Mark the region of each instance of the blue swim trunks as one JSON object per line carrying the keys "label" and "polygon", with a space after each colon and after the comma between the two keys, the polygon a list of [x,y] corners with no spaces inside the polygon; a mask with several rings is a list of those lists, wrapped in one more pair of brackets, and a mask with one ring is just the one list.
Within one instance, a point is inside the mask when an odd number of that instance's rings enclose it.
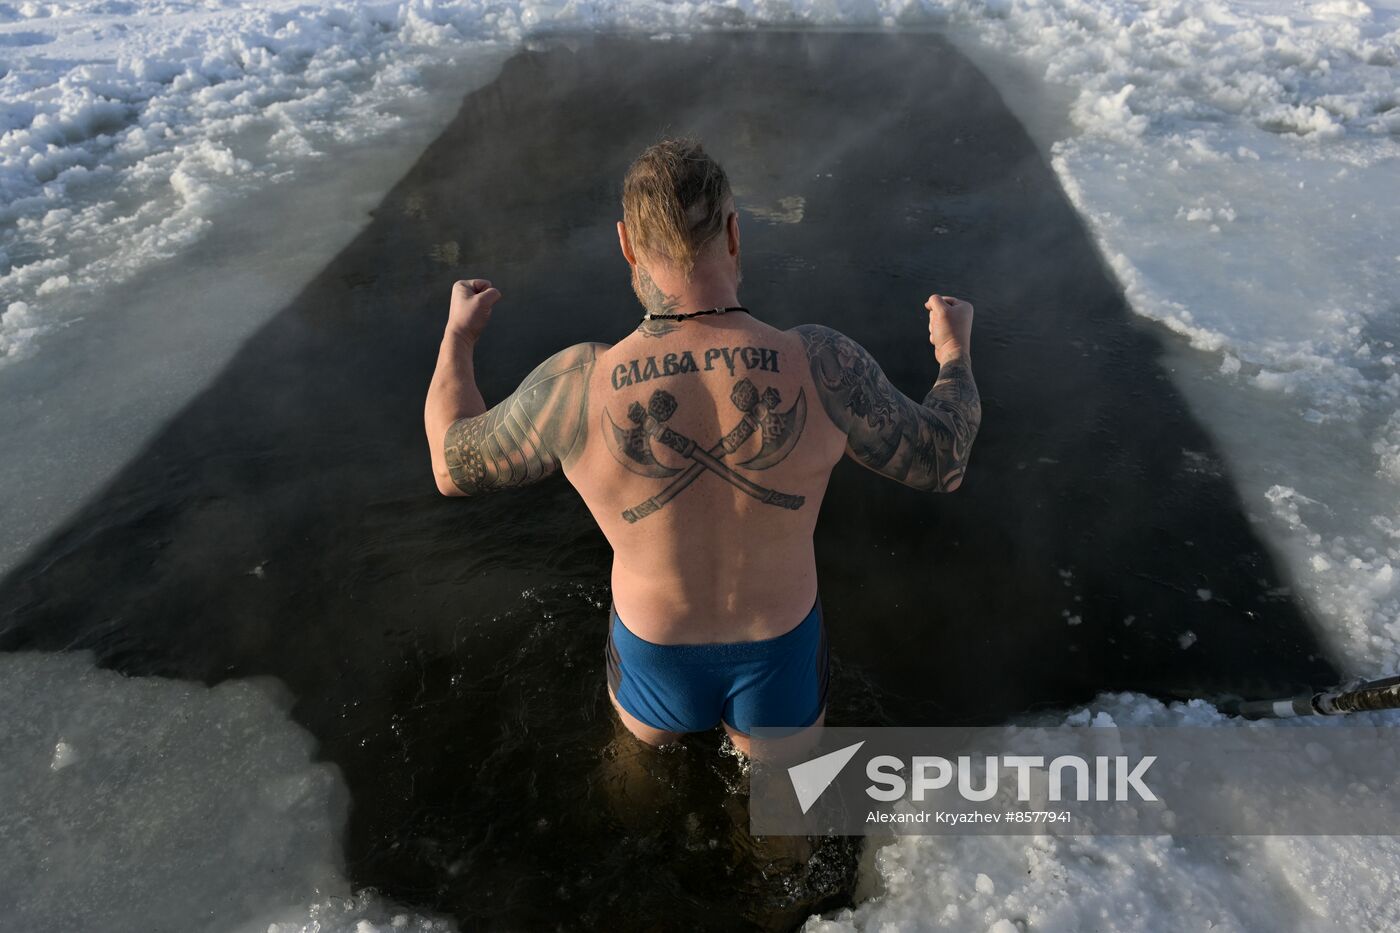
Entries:
{"label": "blue swim trunks", "polygon": [[646,641],[628,630],[613,609],[607,645],[607,680],[620,706],[634,717],[656,729],[680,733],[710,730],[722,721],[747,736],[755,727],[798,728],[814,724],[826,706],[830,655],[819,599],[807,616],[795,628],[775,638],[748,642],[662,645]]}

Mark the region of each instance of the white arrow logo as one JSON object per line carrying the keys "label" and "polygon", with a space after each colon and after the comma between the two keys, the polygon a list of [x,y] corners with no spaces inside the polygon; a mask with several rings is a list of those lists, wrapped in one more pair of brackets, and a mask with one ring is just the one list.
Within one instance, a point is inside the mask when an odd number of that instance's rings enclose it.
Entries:
{"label": "white arrow logo", "polygon": [[835,779],[863,745],[864,741],[857,743],[789,768],[788,772],[803,814],[807,813],[810,808]]}

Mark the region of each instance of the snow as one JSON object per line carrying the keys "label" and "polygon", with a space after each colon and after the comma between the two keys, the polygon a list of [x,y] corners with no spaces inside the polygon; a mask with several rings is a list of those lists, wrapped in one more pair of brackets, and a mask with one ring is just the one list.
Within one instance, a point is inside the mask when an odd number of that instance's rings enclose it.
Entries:
{"label": "snow", "polygon": [[[1381,866],[1393,873],[1400,868],[1400,849],[1391,837],[1241,837],[1230,839],[1151,837],[1078,837],[904,836],[880,849],[875,858],[884,893],[856,909],[807,921],[805,933],[839,933],[843,931],[1044,931],[1048,933],[1169,931],[1182,929],[1229,931],[1293,930],[1314,932],[1393,928],[1400,919],[1392,876],[1376,877]],[[999,879],[995,892],[983,891],[972,878],[979,867]],[[1369,867],[1358,879],[1355,859]]]}
{"label": "snow", "polygon": [[61,4],[0,4],[0,309],[0,366],[35,353],[43,335],[89,309],[98,293],[187,248],[205,234],[221,208],[240,192],[286,179],[335,144],[362,141],[400,126],[393,105],[420,93],[421,68],[485,50],[472,36],[474,20],[493,23],[481,30],[485,41],[520,30],[472,4],[459,4],[452,23],[440,22],[434,3],[323,5],[283,1],[267,3],[80,0]]}
{"label": "snow", "polygon": [[[383,0],[369,4],[152,0],[0,1],[0,366],[22,366],[85,316],[111,313],[100,293],[203,239],[242,193],[283,184],[327,153],[387,135],[429,66],[511,47],[535,32],[611,26],[662,33],[757,24],[870,26],[948,32],[981,62],[1001,56],[1016,66],[990,75],[1026,120],[1136,311],[1176,335],[1166,346],[1177,384],[1212,433],[1251,512],[1354,674],[1376,674],[1400,668],[1400,265],[1400,11],[1395,0],[648,0]],[[880,848],[867,881],[875,890],[855,911],[809,922],[809,930],[882,929],[1376,929],[1400,927],[1400,845],[1393,838],[903,838]],[[37,723],[22,745],[10,813],[81,811],[95,775],[119,753],[65,703],[121,736],[156,713],[186,723],[231,722],[260,737],[259,757],[244,761],[193,726],[174,762],[122,765],[161,774],[178,792],[130,811],[197,814],[205,837],[251,841],[232,853],[252,866],[227,877],[252,877],[277,833],[298,835],[281,857],[298,871],[335,881],[330,830],[333,784],[271,701],[241,690],[125,681],[63,661],[4,657],[0,688],[44,712],[5,723]],[[260,931],[429,929],[436,923],[366,897],[324,900],[265,890],[242,895],[292,905]],[[1068,717],[1069,723],[1234,724],[1203,704],[1165,706],[1142,697],[1108,696]],[[198,790],[230,772],[291,795],[254,795],[247,825],[231,823]],[[89,880],[57,879],[52,903],[70,902]],[[88,841],[127,830],[95,813]],[[121,890],[96,895],[103,911],[119,913]],[[63,690],[23,689],[40,672]],[[297,819],[279,816],[275,799],[290,800]]]}

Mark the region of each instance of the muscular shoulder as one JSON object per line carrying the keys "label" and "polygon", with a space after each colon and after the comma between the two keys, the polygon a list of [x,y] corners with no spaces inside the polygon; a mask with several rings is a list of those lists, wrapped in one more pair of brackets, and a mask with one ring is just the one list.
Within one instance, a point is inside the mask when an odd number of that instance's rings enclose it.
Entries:
{"label": "muscular shoulder", "polygon": [[791,328],[788,332],[799,336],[810,357],[814,350],[818,351],[840,340],[850,340],[846,336],[833,328],[819,324],[802,324]]}
{"label": "muscular shoulder", "polygon": [[815,372],[820,365],[822,372],[829,372],[834,369],[846,370],[850,369],[860,373],[873,366],[878,369],[873,358],[860,344],[844,334],[826,325],[806,324],[792,328],[790,332],[799,336],[807,357]]}
{"label": "muscular shoulder", "polygon": [[522,384],[521,389],[547,388],[550,384],[581,379],[586,381],[598,358],[610,348],[607,344],[590,342],[577,344],[566,348],[549,357],[532,371]]}
{"label": "muscular shoulder", "polygon": [[879,365],[867,350],[854,340],[831,327],[815,324],[804,324],[792,329],[801,339],[815,385],[829,416],[839,427],[849,430],[857,419],[872,428],[884,426],[896,415],[896,400]]}
{"label": "muscular shoulder", "polygon": [[580,344],[561,350],[536,367],[510,396],[486,412],[454,422],[447,431],[444,444],[444,455],[450,476],[458,489],[469,495],[533,483],[572,461],[582,443],[590,377],[599,353],[606,349],[606,344]]}
{"label": "muscular shoulder", "polygon": [[583,438],[589,386],[593,370],[600,356],[610,348],[606,343],[580,343],[561,350],[541,363],[526,379],[518,391],[523,406],[540,431],[545,444],[560,461],[566,464],[571,460]]}

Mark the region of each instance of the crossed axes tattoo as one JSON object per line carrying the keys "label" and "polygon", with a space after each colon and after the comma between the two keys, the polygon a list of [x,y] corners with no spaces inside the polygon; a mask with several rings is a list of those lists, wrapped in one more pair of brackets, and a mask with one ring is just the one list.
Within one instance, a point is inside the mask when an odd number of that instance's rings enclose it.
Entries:
{"label": "crossed axes tattoo", "polygon": [[[805,424],[806,406],[804,391],[800,390],[794,403],[786,412],[778,411],[782,396],[771,385],[762,392],[746,377],[735,384],[729,399],[743,415],[739,423],[708,449],[703,449],[693,440],[675,431],[666,424],[678,406],[676,398],[665,390],[655,390],[644,408],[639,401],[630,404],[627,415],[632,427],[620,428],[604,409],[604,434],[611,452],[624,467],[643,476],[672,479],[660,492],[621,513],[630,524],[658,510],[708,470],[761,502],[791,510],[801,508],[806,497],[780,492],[753,482],[721,461],[760,431],[763,445],[756,454],[736,465],[751,470],[764,470],[783,460],[797,443]],[[669,467],[657,460],[651,445],[654,439],[693,462],[684,469]]]}

